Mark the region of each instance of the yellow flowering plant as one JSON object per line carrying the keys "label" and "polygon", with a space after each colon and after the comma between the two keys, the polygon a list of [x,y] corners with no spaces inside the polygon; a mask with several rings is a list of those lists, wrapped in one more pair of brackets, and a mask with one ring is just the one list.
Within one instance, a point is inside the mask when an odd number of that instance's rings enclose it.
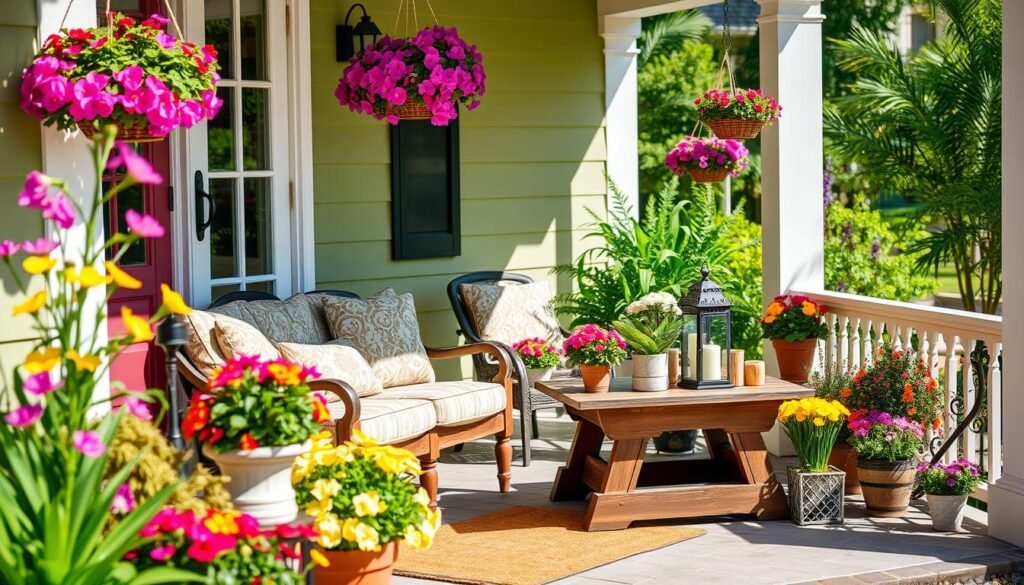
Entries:
{"label": "yellow flowering plant", "polygon": [[779,408],[778,419],[782,424],[785,431],[792,441],[802,469],[813,472],[828,471],[828,459],[844,420],[850,413],[844,405],[836,400],[828,400],[816,397],[784,402]]}
{"label": "yellow flowering plant", "polygon": [[311,451],[296,458],[292,468],[292,481],[299,507],[315,519],[313,525],[318,534],[317,542],[323,549],[340,551],[353,550],[374,551],[393,541],[403,540],[415,550],[429,548],[440,525],[441,515],[439,510],[431,509],[427,492],[412,483],[421,472],[419,461],[412,453],[404,449],[379,444],[356,430],[352,441],[335,446],[330,432],[324,432],[314,437]]}

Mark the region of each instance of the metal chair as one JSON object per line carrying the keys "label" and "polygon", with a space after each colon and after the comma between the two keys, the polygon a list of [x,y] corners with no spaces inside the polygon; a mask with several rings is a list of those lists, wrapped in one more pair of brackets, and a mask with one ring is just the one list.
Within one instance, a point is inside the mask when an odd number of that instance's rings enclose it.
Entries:
{"label": "metal chair", "polygon": [[[513,391],[513,408],[521,412],[521,429],[524,467],[530,465],[531,458],[530,441],[533,436],[539,436],[539,431],[536,414],[538,409],[555,408],[562,408],[562,404],[525,384],[527,379],[525,366],[517,353],[506,347],[506,351],[512,358],[514,372]],[[462,284],[495,284],[501,282],[510,282],[520,284],[527,284],[535,282],[531,277],[522,274],[498,271],[479,271],[460,276],[450,281],[447,287],[447,293],[459,327],[456,333],[464,336],[468,342],[489,341],[495,343],[501,343],[497,340],[483,339],[476,327],[466,305],[460,290]],[[494,376],[497,366],[491,363],[483,356],[473,355],[473,364],[477,380],[487,380]],[[563,376],[572,375],[570,370],[559,373]]]}

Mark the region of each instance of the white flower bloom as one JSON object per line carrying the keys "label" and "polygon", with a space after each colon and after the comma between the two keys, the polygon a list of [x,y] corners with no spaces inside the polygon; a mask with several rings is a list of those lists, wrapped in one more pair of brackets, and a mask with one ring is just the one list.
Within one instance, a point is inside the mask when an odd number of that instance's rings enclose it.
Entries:
{"label": "white flower bloom", "polygon": [[647,294],[630,304],[626,309],[626,314],[633,315],[652,309],[656,309],[664,313],[679,315],[683,314],[678,306],[677,300],[671,293],[663,292],[656,292]]}

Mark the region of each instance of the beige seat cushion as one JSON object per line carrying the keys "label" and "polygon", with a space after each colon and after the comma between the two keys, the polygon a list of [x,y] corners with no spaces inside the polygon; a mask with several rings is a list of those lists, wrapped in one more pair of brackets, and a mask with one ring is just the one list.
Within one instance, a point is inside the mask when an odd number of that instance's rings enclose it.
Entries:
{"label": "beige seat cushion", "polygon": [[322,320],[313,310],[304,295],[298,295],[285,300],[263,300],[246,302],[242,308],[249,318],[245,321],[252,322],[272,343],[323,344],[330,340],[326,327]]}
{"label": "beige seat cushion", "polygon": [[326,297],[322,301],[333,336],[357,349],[367,361],[385,388],[403,385],[434,382],[435,375],[421,340],[412,294],[396,294],[390,288],[365,299]]}
{"label": "beige seat cushion", "polygon": [[[435,411],[430,402],[423,400],[395,399],[384,399],[384,395],[380,394],[360,401],[361,412],[360,431],[386,445],[417,437],[433,429],[437,424]],[[344,402],[328,403],[328,408],[333,420],[341,419],[345,412]]]}
{"label": "beige seat cushion", "polygon": [[429,400],[434,408],[439,426],[453,426],[470,423],[487,417],[502,411],[506,405],[506,393],[501,385],[487,382],[467,381],[447,381],[388,388],[379,396],[383,399],[393,399],[397,398]]}
{"label": "beige seat cushion", "polygon": [[[333,342],[325,345],[316,345],[281,343],[277,346],[282,356],[289,361],[310,367],[314,367],[319,371],[321,379],[336,379],[349,383],[360,397],[367,397],[381,392],[383,388],[370,366],[357,350],[342,344]],[[329,402],[338,401],[339,397],[332,393],[326,393]]]}
{"label": "beige seat cushion", "polygon": [[241,356],[255,356],[265,360],[278,358],[282,356],[271,342],[257,329],[244,321],[225,316],[220,316],[215,321],[215,335],[221,354],[226,360]]}
{"label": "beige seat cushion", "polygon": [[216,326],[217,320],[226,317],[240,321],[247,322],[248,316],[242,309],[243,302],[236,302],[205,311],[195,310],[181,318],[186,328],[187,340],[184,349],[185,354],[189,359],[203,375],[208,377],[215,370],[221,367],[226,362],[226,357],[222,352],[217,339]]}
{"label": "beige seat cushion", "polygon": [[501,342],[510,345],[523,339],[539,337],[560,345],[563,340],[560,327],[551,304],[552,294],[547,282],[520,284],[504,281],[493,284],[462,284],[459,289],[471,318],[482,339]]}

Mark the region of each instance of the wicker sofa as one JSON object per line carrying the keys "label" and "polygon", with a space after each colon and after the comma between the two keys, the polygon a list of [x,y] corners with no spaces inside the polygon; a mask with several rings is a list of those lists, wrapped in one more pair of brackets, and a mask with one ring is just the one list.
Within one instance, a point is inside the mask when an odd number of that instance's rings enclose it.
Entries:
{"label": "wicker sofa", "polygon": [[[383,443],[408,449],[419,457],[423,470],[420,482],[436,504],[438,481],[436,463],[441,449],[491,435],[496,438],[495,451],[500,492],[507,493],[510,487],[512,450],[512,381],[511,362],[506,350],[498,344],[483,342],[442,349],[423,348],[416,329],[416,343],[425,353],[422,360],[430,371],[426,382],[385,387],[377,393],[361,395],[347,375],[313,381],[312,390],[324,393],[333,419],[331,427],[338,442],[348,440],[356,428]],[[187,394],[206,386],[209,373],[232,356],[230,350],[237,349],[238,339],[228,339],[226,332],[241,329],[248,332],[245,344],[254,344],[258,350],[237,353],[266,353],[304,347],[311,348],[344,345],[359,348],[343,335],[335,336],[325,306],[343,299],[364,302],[356,295],[346,291],[316,291],[281,300],[265,293],[253,292],[233,293],[217,300],[205,311],[195,311],[184,320],[190,340],[179,353],[178,370]],[[435,381],[427,358],[433,360],[485,355],[498,364],[498,372],[488,381]],[[326,370],[338,371],[337,364],[305,363]],[[395,295],[411,306],[411,295]],[[362,323],[364,329],[375,325]],[[371,303],[376,296],[364,300]]]}

